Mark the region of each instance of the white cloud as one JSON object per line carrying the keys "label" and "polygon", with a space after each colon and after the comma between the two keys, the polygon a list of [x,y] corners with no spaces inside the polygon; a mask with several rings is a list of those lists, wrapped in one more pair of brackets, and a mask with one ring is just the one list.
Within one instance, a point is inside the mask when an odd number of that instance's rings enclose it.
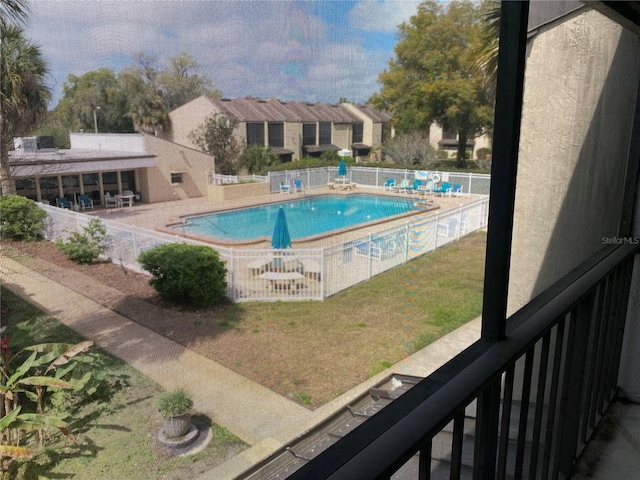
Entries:
{"label": "white cloud", "polygon": [[376,0],[362,0],[351,11],[349,15],[349,20],[353,26],[366,31],[374,31],[388,33],[395,33],[398,27],[402,22],[407,21],[417,12],[417,6],[421,3],[421,0],[387,0],[383,2]]}
{"label": "white cloud", "polygon": [[360,101],[366,100],[377,88],[376,79],[391,53],[367,52],[360,43],[366,38],[366,31],[380,31],[395,34],[397,23],[408,18],[415,9],[414,0],[383,2],[342,3],[343,10],[351,8],[345,23],[334,8],[333,0],[313,2],[285,1],[145,1],[70,0],[66,1],[31,0],[32,12],[26,35],[42,46],[43,53],[50,66],[54,94],[60,98],[62,85],[70,72],[77,75],[100,68],[111,68],[116,72],[130,64],[134,55],[139,52],[158,56],[160,64],[183,51],[189,53],[201,66],[201,73],[212,79],[216,88],[231,97],[247,95],[305,100],[335,101],[342,96]]}

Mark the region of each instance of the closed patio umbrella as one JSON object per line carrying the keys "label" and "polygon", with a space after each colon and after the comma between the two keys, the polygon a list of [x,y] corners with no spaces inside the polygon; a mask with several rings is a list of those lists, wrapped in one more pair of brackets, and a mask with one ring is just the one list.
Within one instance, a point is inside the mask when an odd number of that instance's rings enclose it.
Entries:
{"label": "closed patio umbrella", "polygon": [[347,175],[347,169],[346,164],[344,158],[342,158],[339,165],[338,170],[338,176],[341,176],[346,177]]}
{"label": "closed patio umbrella", "polygon": [[272,247],[276,249],[283,249],[291,247],[291,241],[289,232],[285,213],[282,207],[280,207],[277,216],[271,242]]}

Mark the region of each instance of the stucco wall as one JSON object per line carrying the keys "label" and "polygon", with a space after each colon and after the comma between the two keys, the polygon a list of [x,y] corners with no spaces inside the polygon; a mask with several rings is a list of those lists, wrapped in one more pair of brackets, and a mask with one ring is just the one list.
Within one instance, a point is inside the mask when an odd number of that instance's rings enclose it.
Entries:
{"label": "stucco wall", "polygon": [[[156,156],[155,162],[156,166],[145,169],[140,176],[140,190],[142,194],[142,200],[150,203],[205,196],[207,195],[208,177],[215,167],[213,157],[186,147],[146,134],[144,138],[146,151]],[[182,172],[183,183],[178,185],[171,184],[171,172]]]}
{"label": "stucco wall", "polygon": [[189,134],[195,129],[201,126],[209,116],[218,112],[215,106],[204,97],[199,97],[174,110],[169,113],[170,125],[166,132],[160,135],[161,137],[172,142],[187,146],[196,149],[197,147],[189,138]]}
{"label": "stucco wall", "polygon": [[212,185],[208,185],[208,199],[214,201],[219,202],[241,198],[265,195],[269,194],[269,183],[242,183],[244,184]]}
{"label": "stucco wall", "polygon": [[542,28],[530,41],[525,74],[525,85],[516,197],[509,294],[509,310],[510,314],[603,247],[602,238],[616,236],[620,217],[625,169],[637,90],[640,77],[640,43],[637,37],[593,10],[585,9],[569,15]]}
{"label": "stucco wall", "polygon": [[295,161],[301,159],[303,155],[302,150],[302,142],[303,128],[302,123],[285,122],[284,148],[293,151],[292,159]]}
{"label": "stucco wall", "polygon": [[351,149],[352,138],[351,129],[351,124],[339,124],[333,123],[332,144],[337,146],[341,149]]}

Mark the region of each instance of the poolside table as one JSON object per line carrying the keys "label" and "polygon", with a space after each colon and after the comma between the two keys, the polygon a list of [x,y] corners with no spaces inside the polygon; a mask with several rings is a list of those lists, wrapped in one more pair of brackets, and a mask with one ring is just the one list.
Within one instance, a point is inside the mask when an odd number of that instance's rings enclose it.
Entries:
{"label": "poolside table", "polygon": [[296,286],[298,281],[304,279],[304,275],[298,272],[273,272],[269,271],[263,273],[258,277],[263,279],[268,280],[271,288],[286,289],[292,289],[292,287]]}

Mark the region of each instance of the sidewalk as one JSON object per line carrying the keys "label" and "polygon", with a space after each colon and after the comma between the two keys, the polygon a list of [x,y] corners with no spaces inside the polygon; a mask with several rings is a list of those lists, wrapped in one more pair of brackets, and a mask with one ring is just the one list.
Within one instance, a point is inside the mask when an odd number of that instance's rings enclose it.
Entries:
{"label": "sidewalk", "polygon": [[425,377],[480,337],[480,320],[476,319],[358,386],[315,411],[311,411],[236,373],[108,309],[86,297],[49,279],[3,255],[0,259],[0,275],[3,286],[32,303],[114,355],[122,359],[166,389],[182,387],[192,392],[195,408],[232,432],[252,447],[230,461],[202,476],[201,480],[210,479],[221,480],[233,478],[297,436],[303,433],[393,372]]}

